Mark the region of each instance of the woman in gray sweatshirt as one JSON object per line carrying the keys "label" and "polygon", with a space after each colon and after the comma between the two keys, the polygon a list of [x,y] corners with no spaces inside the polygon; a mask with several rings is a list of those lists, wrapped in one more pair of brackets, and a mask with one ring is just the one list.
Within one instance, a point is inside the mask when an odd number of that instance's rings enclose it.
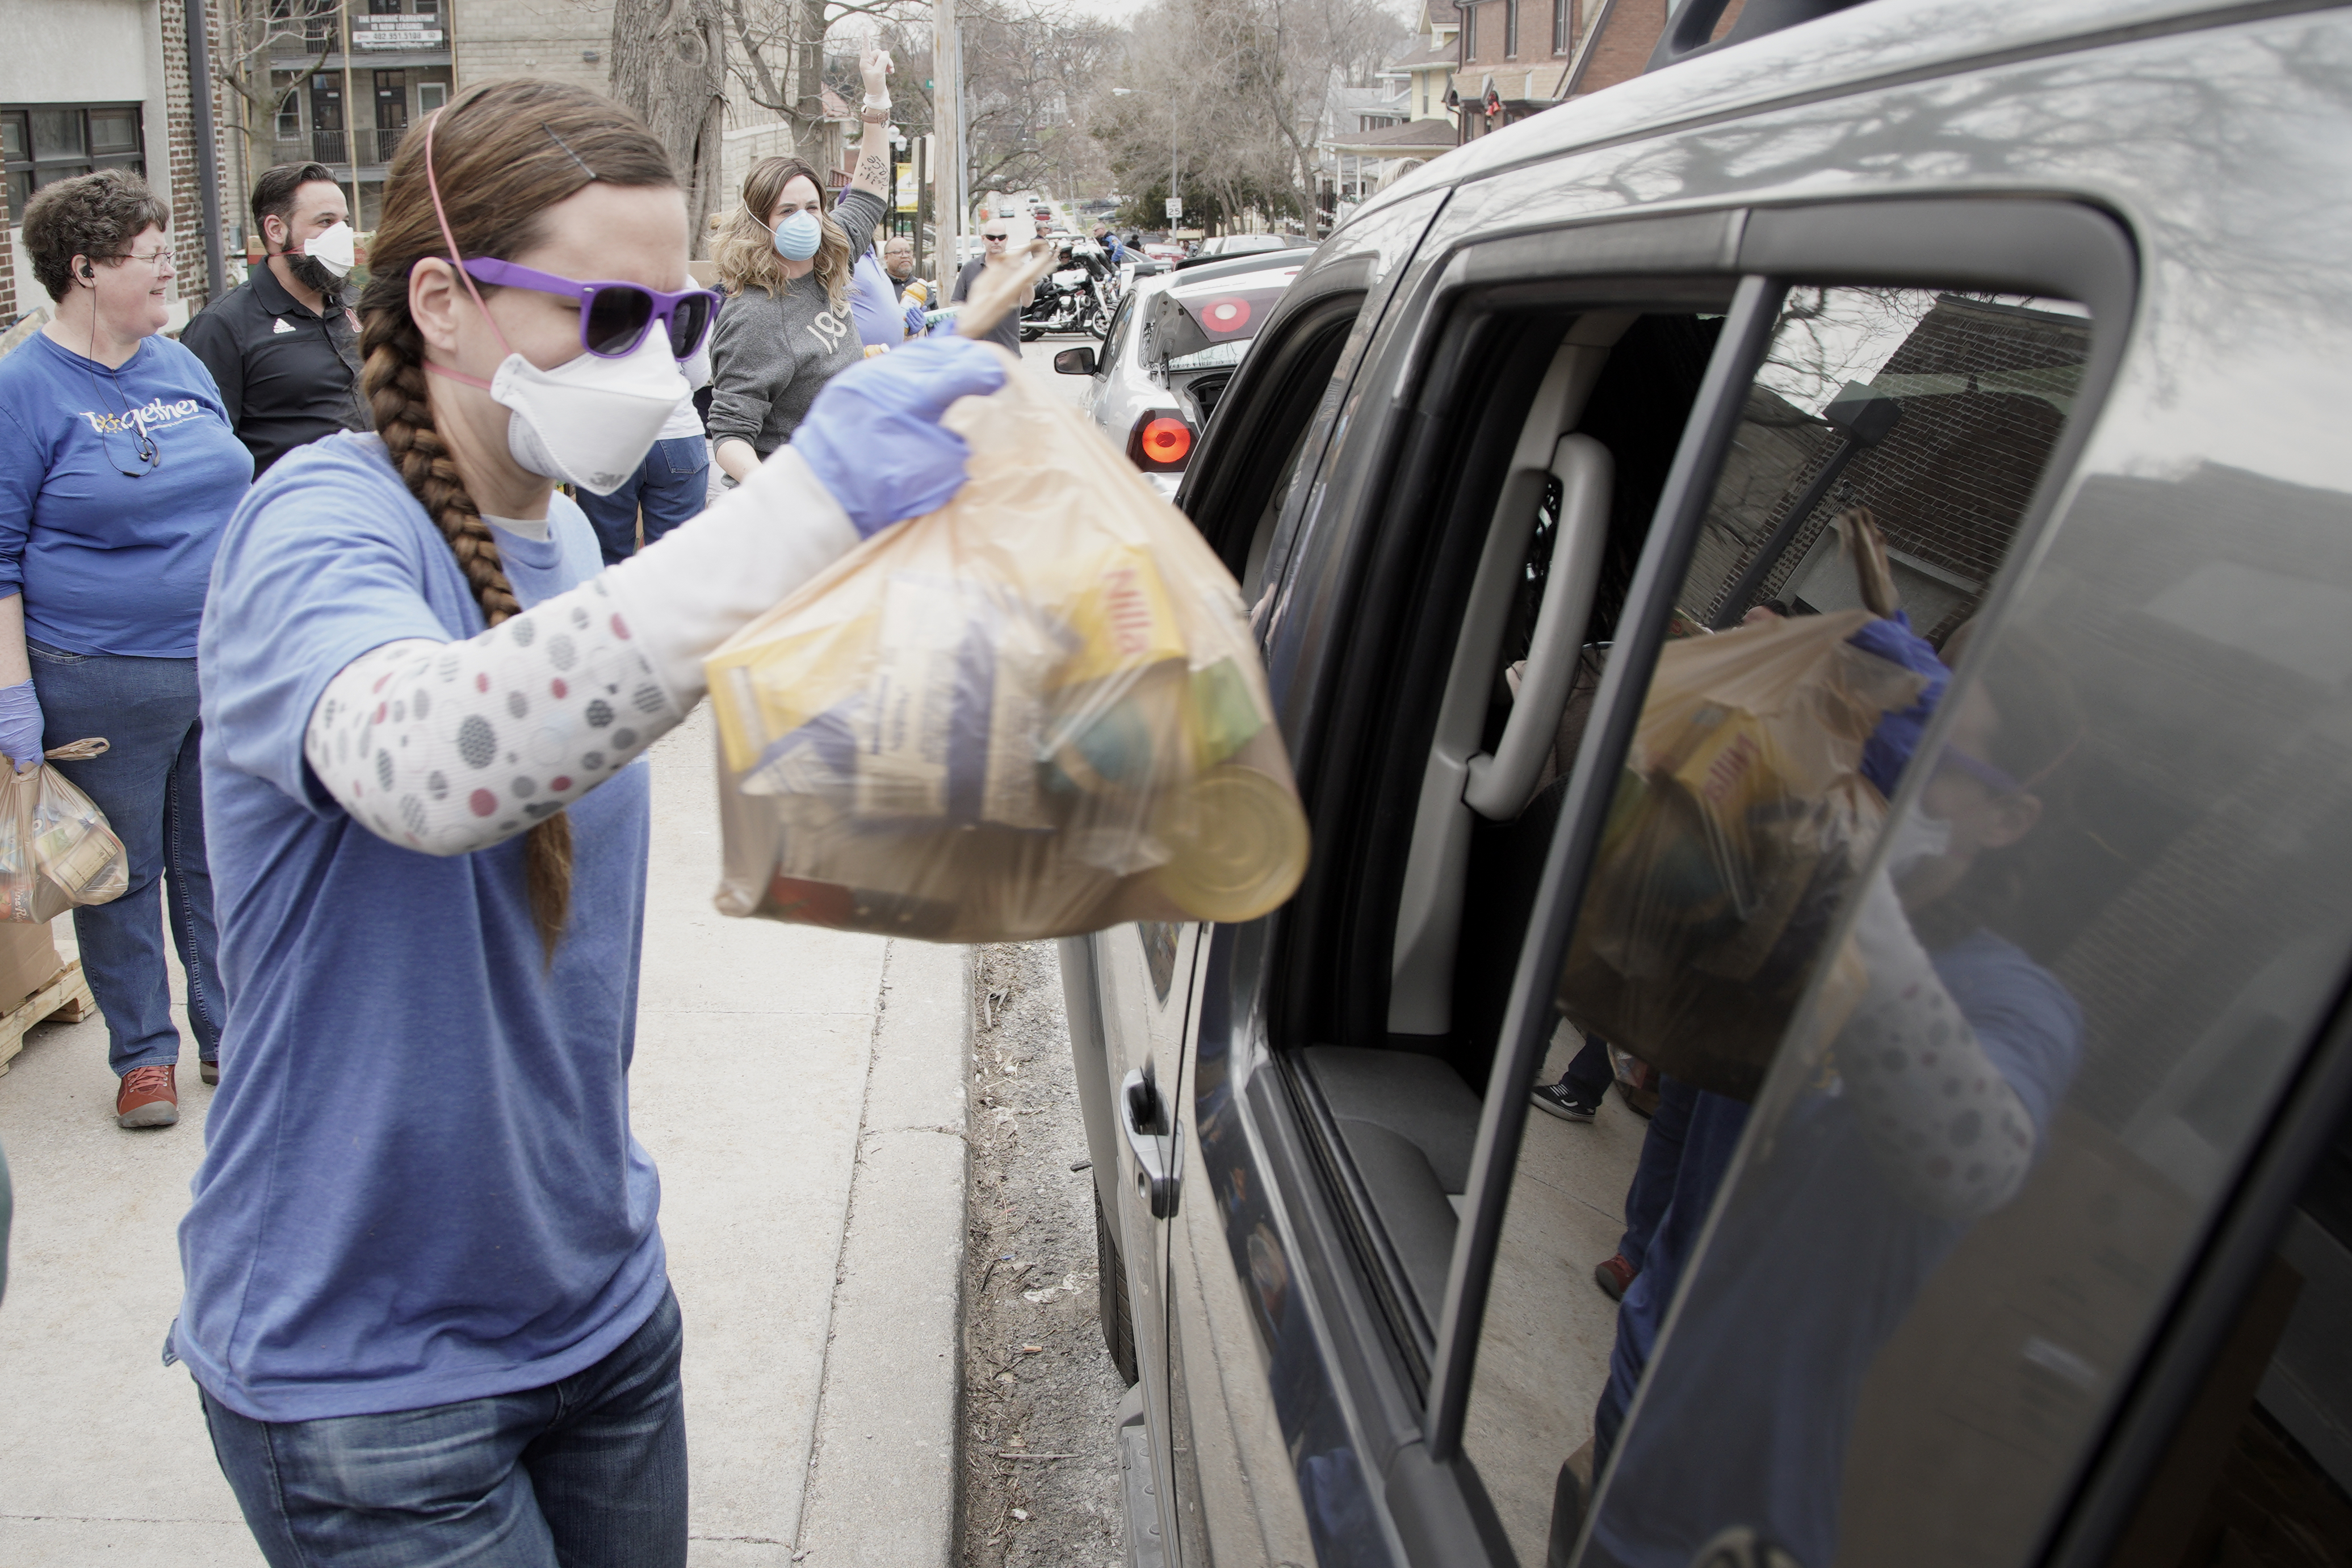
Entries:
{"label": "woman in gray sweatshirt", "polygon": [[870,237],[887,212],[889,56],[877,49],[865,56],[864,142],[854,178],[830,211],[816,171],[797,159],[768,158],[752,166],[743,186],[743,205],[734,213],[713,249],[726,299],[712,340],[713,395],[707,423],[717,464],[730,479],[740,481],[777,447],[785,445],[823,384],[864,355],[848,301],[856,242]]}

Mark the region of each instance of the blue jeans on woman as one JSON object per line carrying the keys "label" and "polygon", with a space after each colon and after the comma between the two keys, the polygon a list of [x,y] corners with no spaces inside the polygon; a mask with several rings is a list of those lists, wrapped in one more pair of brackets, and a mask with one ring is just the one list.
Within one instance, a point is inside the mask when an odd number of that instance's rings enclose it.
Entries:
{"label": "blue jeans on woman", "polygon": [[667,1294],[645,1325],[602,1362],[549,1386],[413,1411],[266,1424],[239,1415],[199,1391],[215,1456],[270,1568],[400,1568],[439,1563],[497,1568],[684,1568],[688,1538],[688,1469],[680,1364],[683,1323],[674,1294]]}
{"label": "blue jeans on woman", "polygon": [[26,647],[48,746],[104,736],[110,750],[94,759],[49,764],[92,799],[126,848],[129,887],[119,899],[73,910],[80,963],[109,1030],[110,1065],[118,1077],[141,1067],[177,1063],[181,1039],[172,1017],[162,930],[168,924],[186,977],[188,1021],[203,1060],[216,1060],[226,1007],[217,965],[213,887],[207,866],[199,759],[199,701],[195,659],[72,654],[28,640]]}
{"label": "blue jeans on woman", "polygon": [[703,437],[689,437],[657,441],[637,470],[615,492],[601,498],[581,489],[576,499],[597,534],[605,565],[614,564],[635,552],[638,513],[644,512],[644,543],[648,545],[706,509],[709,453]]}

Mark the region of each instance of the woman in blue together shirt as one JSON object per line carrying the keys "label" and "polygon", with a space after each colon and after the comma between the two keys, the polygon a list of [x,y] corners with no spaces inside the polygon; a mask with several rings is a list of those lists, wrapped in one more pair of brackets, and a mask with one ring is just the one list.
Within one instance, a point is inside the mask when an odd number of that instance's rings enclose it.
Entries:
{"label": "woman in blue together shirt", "polygon": [[0,364],[0,751],[21,770],[37,764],[45,745],[104,736],[110,748],[96,759],[55,764],[102,810],[129,853],[130,889],[113,902],[74,911],[80,961],[108,1026],[119,1123],[131,1129],[174,1124],[179,1036],[172,1014],[161,931],[167,922],[187,977],[187,1014],[205,1082],[215,1081],[224,1008],[200,785],[196,639],[215,542],[252,478],[252,458],[234,435],[212,377],[192,352],[163,337],[172,273],[165,205],[134,174],[116,169],[49,184],[28,203],[22,234],[37,276],[56,304],[55,319]]}
{"label": "woman in blue together shirt", "polygon": [[202,639],[205,768],[230,998],[227,1069],[181,1237],[186,1291],[170,1347],[194,1373],[216,1456],[269,1563],[676,1566],[687,1553],[679,1311],[667,1281],[655,1167],[630,1134],[627,1103],[648,836],[646,750],[702,696],[702,656],[879,527],[940,506],[962,484],[964,445],[937,424],[949,402],[1001,385],[1003,370],[975,343],[927,343],[845,373],[812,408],[796,439],[712,509],[605,571],[586,518],[553,485],[612,490],[636,467],[687,388],[677,368],[707,335],[711,295],[685,289],[688,219],[667,160],[640,121],[584,88],[526,79],[469,89],[409,135],[389,174],[363,300],[363,378],[378,435],[338,435],[289,455],[255,487],[224,537]]}

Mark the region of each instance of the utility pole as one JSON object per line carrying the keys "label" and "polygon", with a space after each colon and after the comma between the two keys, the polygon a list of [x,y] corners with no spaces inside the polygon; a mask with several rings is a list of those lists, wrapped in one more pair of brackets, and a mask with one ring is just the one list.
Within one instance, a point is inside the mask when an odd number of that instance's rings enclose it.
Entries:
{"label": "utility pole", "polygon": [[358,106],[355,100],[352,57],[355,45],[351,16],[350,0],[341,0],[339,10],[342,34],[343,108],[345,151],[351,170],[351,225],[356,230],[365,227],[359,175],[360,163],[358,142]]}
{"label": "utility pole", "polygon": [[954,275],[961,263],[962,146],[960,30],[953,0],[934,0],[933,175],[936,189],[932,205],[940,298],[934,304],[944,305],[952,290]]}
{"label": "utility pole", "polygon": [[216,132],[214,113],[214,85],[209,47],[208,20],[203,0],[185,0],[184,15],[190,80],[192,118],[204,229],[208,305],[220,299],[227,287],[220,207]]}

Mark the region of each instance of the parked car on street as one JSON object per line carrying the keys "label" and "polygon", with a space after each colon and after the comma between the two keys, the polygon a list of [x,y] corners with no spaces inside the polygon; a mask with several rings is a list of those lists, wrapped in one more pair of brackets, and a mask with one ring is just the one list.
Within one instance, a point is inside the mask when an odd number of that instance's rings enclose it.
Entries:
{"label": "parked car on street", "polygon": [[1061,351],[1053,361],[1057,373],[1090,376],[1084,401],[1088,416],[1165,494],[1173,495],[1201,437],[1258,329],[1300,269],[1300,258],[1271,263],[1264,257],[1244,257],[1179,273],[1139,276],[1118,300],[1099,350],[1090,346]]}
{"label": "parked car on street", "polygon": [[1216,237],[1202,241],[1198,249],[1180,263],[1180,268],[1190,268],[1242,256],[1261,255],[1283,251],[1314,249],[1314,242],[1301,236],[1264,233],[1243,233]]}
{"label": "parked car on street", "polygon": [[[1181,425],[1181,506],[1241,582],[1316,842],[1307,881],[1283,910],[1247,925],[1132,924],[1060,945],[1097,1192],[1104,1331],[1132,1387],[1120,1441],[1136,1563],[1948,1568],[2345,1561],[2352,1531],[2352,455],[2338,412],[2352,401],[2352,15],[2185,0],[1879,0],[1775,29],[1833,5],[1750,0],[1717,42],[1726,0],[1685,0],[1648,75],[1475,140],[1375,194],[1269,300],[1211,402],[1142,331],[1242,281],[1219,265],[1138,283],[1095,373],[1097,417],[1123,440]],[[1687,1038],[1560,979],[1573,958],[1638,964],[1649,935],[1591,874],[1612,833],[1747,776],[1728,749],[1675,785],[1627,764],[1666,639],[1736,626],[1755,606],[1848,611],[1864,589],[1838,542],[1868,514],[1911,625],[1951,668],[1925,727],[1897,752],[1878,848],[1819,889],[1793,945],[1650,976],[1695,1005],[1768,977],[1786,1002],[1744,1089],[1666,1095],[1652,1125],[1611,1101],[1588,1123],[1529,1114],[1599,1016],[1619,1046]],[[1668,1182],[1622,1308],[1590,1282],[1626,1230],[1628,1186],[1643,1161]],[[1764,889],[1716,882],[1695,853],[1670,911],[1750,931]],[[1755,1027],[1735,1007],[1689,1026],[1700,1045]],[[1998,1114],[1916,1121],[1980,1094]]]}

